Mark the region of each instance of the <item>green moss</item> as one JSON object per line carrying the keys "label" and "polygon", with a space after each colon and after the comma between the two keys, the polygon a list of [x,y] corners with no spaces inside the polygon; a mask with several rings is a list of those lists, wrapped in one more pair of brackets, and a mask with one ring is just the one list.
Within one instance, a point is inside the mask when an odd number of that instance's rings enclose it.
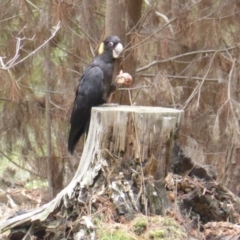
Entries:
{"label": "green moss", "polygon": [[135,238],[131,236],[131,234],[126,231],[122,230],[118,230],[114,231],[115,232],[101,230],[98,235],[99,239],[104,240],[135,240]]}
{"label": "green moss", "polygon": [[168,231],[170,236],[178,238],[176,237],[186,237],[186,234],[182,226],[181,226],[172,218],[165,217],[164,219],[163,217],[162,223]]}
{"label": "green moss", "polygon": [[101,226],[99,225],[103,222],[102,221],[100,218],[96,217],[92,219],[93,224],[96,226]]}
{"label": "green moss", "polygon": [[153,230],[149,232],[149,238],[152,239],[162,239],[166,237],[167,237],[168,234],[167,229],[163,229],[159,230]]}
{"label": "green moss", "polygon": [[150,240],[148,239],[157,240],[178,240],[187,239],[186,230],[176,221],[173,218],[157,216],[149,217],[142,215],[137,215],[133,221],[127,223],[121,224],[115,224],[113,225],[105,223],[101,218],[94,222],[97,227],[98,227],[97,238],[101,240],[124,240],[122,239],[129,240]]}
{"label": "green moss", "polygon": [[169,232],[171,232],[172,235],[179,237],[186,237],[186,233],[182,231],[184,230],[183,229],[179,227],[170,227],[168,228]]}
{"label": "green moss", "polygon": [[162,218],[162,224],[165,226],[172,226],[180,228],[178,227],[180,227],[178,223],[172,218],[167,217],[163,217],[165,218]]}
{"label": "green moss", "polygon": [[134,223],[133,226],[133,231],[138,235],[140,235],[146,230],[147,226],[147,219],[145,218],[137,218]]}

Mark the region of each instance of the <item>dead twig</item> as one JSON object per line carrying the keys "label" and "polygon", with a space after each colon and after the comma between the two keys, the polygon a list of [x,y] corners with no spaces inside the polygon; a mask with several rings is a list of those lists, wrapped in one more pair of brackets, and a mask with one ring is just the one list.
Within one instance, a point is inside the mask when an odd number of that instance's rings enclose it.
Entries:
{"label": "dead twig", "polygon": [[203,54],[216,53],[229,51],[238,48],[240,45],[240,44],[236,44],[238,45],[231,47],[217,50],[211,49],[213,50],[203,50],[190,52],[174,56],[167,59],[161,60],[156,60],[150,63],[145,66],[141,67],[136,70],[136,72],[140,72],[149,68],[157,64],[162,63],[168,62],[179,58],[184,57],[201,53]]}
{"label": "dead twig", "polygon": [[215,52],[211,60],[208,68],[202,80],[193,91],[192,93],[185,103],[182,109],[185,109],[195,96],[197,93],[198,95],[197,104],[196,108],[197,110],[200,104],[200,97],[201,89],[205,81],[205,80],[209,73],[211,69],[213,62],[213,61],[215,57],[217,52]]}
{"label": "dead twig", "polygon": [[[8,70],[21,63],[30,57],[35,54],[49,42],[56,34],[60,28],[60,22],[57,22],[59,23],[55,26],[53,28],[51,31],[51,35],[48,39],[44,41],[44,43],[40,45],[40,46],[30,53],[25,57],[18,61],[16,60],[18,59],[20,55],[19,52],[22,47],[21,42],[23,40],[27,38],[21,38],[17,37],[16,49],[14,57],[11,59],[6,63],[4,63],[3,59],[5,58],[0,56],[0,62],[1,66],[0,69],[3,70]],[[32,39],[36,36],[34,35],[30,40],[34,40]]]}
{"label": "dead twig", "polygon": [[5,158],[9,159],[7,160],[9,161],[13,164],[19,168],[24,170],[28,172],[33,175],[38,176],[36,177],[41,177],[41,178],[43,177],[38,174],[34,172],[29,169],[23,167],[14,161],[3,152],[0,150],[0,154],[2,154]]}

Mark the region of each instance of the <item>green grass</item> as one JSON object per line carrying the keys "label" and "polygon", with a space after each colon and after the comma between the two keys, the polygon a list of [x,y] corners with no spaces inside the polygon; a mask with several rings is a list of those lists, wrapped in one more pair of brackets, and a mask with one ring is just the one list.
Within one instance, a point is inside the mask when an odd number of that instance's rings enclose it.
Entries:
{"label": "green grass", "polygon": [[98,233],[98,238],[102,240],[135,240],[137,239],[133,237],[131,233],[131,232],[124,231],[123,229],[115,230],[114,231],[101,229]]}

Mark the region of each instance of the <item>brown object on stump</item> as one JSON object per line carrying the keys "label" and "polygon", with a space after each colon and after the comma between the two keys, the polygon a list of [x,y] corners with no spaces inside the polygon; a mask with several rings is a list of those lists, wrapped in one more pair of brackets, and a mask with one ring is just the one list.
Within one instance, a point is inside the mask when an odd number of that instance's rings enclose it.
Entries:
{"label": "brown object on stump", "polygon": [[121,70],[118,76],[116,76],[115,80],[115,84],[117,84],[119,86],[124,86],[129,87],[132,83],[132,76],[128,73],[124,72]]}
{"label": "brown object on stump", "polygon": [[135,213],[141,212],[147,214],[162,214],[168,209],[170,202],[164,184],[164,180],[170,167],[170,161],[175,134],[180,125],[183,118],[183,111],[179,110],[157,107],[125,106],[115,106],[106,107],[106,106],[92,108],[91,121],[87,139],[78,169],[70,184],[57,195],[57,197],[47,204],[30,212],[8,219],[1,224],[3,231],[21,226],[31,225],[31,231],[34,235],[34,227],[42,229],[47,224],[42,221],[48,220],[48,226],[53,218],[56,225],[56,219],[55,215],[61,208],[61,213],[65,218],[72,219],[99,212],[100,209],[105,207],[116,220],[129,220],[133,218]]}

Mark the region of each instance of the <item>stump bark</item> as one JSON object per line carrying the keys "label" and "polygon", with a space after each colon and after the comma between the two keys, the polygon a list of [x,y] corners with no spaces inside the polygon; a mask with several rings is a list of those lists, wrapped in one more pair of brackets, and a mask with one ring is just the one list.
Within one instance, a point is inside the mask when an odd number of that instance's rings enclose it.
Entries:
{"label": "stump bark", "polygon": [[[101,209],[114,217],[115,219],[124,218],[128,220],[132,219],[135,213],[141,212],[147,214],[162,214],[168,209],[169,203],[164,184],[164,180],[170,168],[172,150],[176,134],[181,124],[183,117],[183,111],[174,109],[155,107],[127,106],[118,106],[104,106],[92,108],[90,128],[79,166],[74,177],[68,186],[64,189],[50,202],[30,212],[22,214],[6,220],[1,224],[1,231],[24,226],[31,226],[31,231],[34,232],[34,227],[37,229],[46,227],[46,221],[55,214],[61,210],[61,215],[65,217],[71,218],[99,213]],[[41,221],[45,223],[41,225]]]}

